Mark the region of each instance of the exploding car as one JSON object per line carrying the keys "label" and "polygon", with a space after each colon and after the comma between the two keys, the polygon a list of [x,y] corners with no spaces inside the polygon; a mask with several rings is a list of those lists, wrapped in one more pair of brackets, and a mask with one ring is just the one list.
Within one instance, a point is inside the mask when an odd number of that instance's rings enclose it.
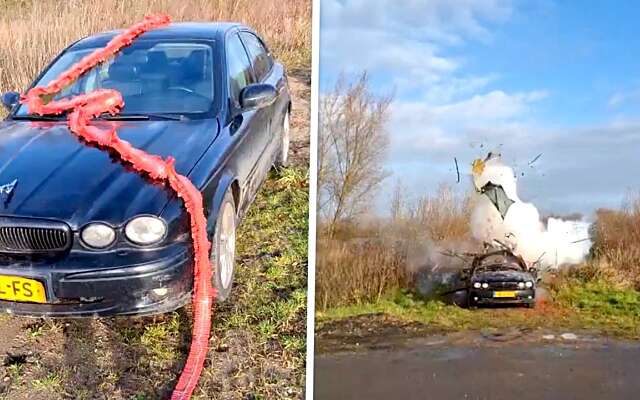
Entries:
{"label": "exploding car", "polygon": [[[0,127],[0,310],[21,315],[65,317],[154,314],[171,311],[190,302],[193,284],[193,254],[189,219],[181,201],[163,186],[120,162],[114,155],[81,142],[69,130],[65,115],[45,116],[30,113],[15,91],[2,95],[2,103],[10,112]],[[179,23],[145,33],[123,51],[86,72],[55,96],[56,100],[110,88],[121,92],[125,104],[119,115],[100,114],[93,123],[98,126],[115,126],[120,137],[148,153],[174,158],[177,172],[188,177],[202,193],[212,249],[210,256],[216,268],[212,279],[219,301],[229,298],[234,275],[236,229],[272,166],[287,163],[291,104],[285,68],[273,58],[263,40],[245,25],[226,23]],[[107,44],[118,32],[108,32],[83,39],[66,48],[40,75],[31,87],[44,86],[84,57]]]}
{"label": "exploding car", "polygon": [[528,268],[523,259],[508,249],[494,249],[474,257],[467,275],[468,293],[468,305],[472,307],[480,305],[518,304],[533,308],[535,304],[536,281],[537,275],[535,268]]}

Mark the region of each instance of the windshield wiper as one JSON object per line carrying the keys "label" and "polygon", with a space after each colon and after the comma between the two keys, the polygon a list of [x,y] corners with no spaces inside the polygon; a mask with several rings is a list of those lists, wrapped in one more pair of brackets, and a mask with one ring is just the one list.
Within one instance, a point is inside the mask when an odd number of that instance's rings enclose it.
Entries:
{"label": "windshield wiper", "polygon": [[67,118],[63,115],[43,115],[29,114],[24,115],[15,115],[10,118],[16,120],[41,121],[63,121]]}
{"label": "windshield wiper", "polygon": [[96,118],[98,119],[107,120],[128,120],[132,121],[139,120],[145,120],[156,119],[178,121],[182,121],[188,119],[183,115],[178,116],[163,114],[154,114],[146,113],[144,114],[115,114],[117,115],[103,114]]}

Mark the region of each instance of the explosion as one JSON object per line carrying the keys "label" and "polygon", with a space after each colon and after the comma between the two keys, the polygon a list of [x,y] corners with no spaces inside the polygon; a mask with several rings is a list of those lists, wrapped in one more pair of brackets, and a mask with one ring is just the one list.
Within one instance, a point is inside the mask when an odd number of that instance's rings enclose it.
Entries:
{"label": "explosion", "polygon": [[479,241],[493,244],[497,242],[507,245],[530,265],[535,263],[544,268],[581,263],[586,257],[591,246],[588,233],[590,224],[583,221],[567,221],[550,217],[546,227],[541,221],[539,212],[533,204],[522,201],[518,196],[516,179],[513,170],[502,162],[499,156],[490,153],[485,160],[477,159],[472,163],[472,177],[476,192],[470,222],[472,236]]}

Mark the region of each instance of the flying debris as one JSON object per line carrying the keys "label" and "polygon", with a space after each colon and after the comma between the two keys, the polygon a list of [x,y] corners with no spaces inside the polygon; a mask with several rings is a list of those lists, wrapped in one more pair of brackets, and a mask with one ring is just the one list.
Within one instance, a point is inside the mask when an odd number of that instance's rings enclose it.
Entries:
{"label": "flying debris", "polygon": [[536,162],[542,155],[542,153],[539,154],[532,160],[527,164],[530,166]]}

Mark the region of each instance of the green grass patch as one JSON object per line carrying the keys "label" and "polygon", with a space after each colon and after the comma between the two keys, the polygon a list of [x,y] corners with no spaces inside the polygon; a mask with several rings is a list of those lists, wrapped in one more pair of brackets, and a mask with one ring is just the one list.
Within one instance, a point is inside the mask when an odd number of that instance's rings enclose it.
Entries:
{"label": "green grass patch", "polygon": [[44,391],[49,391],[60,390],[63,379],[59,374],[55,372],[51,372],[44,377],[40,379],[34,379],[31,383],[32,387],[37,390]]}
{"label": "green grass patch", "polygon": [[308,171],[302,168],[292,167],[272,172],[242,223],[238,233],[238,262],[232,302],[222,305],[215,324],[218,329],[239,329],[251,331],[262,341],[274,340],[302,366],[305,348],[303,344],[306,333],[307,271],[308,241]]}

